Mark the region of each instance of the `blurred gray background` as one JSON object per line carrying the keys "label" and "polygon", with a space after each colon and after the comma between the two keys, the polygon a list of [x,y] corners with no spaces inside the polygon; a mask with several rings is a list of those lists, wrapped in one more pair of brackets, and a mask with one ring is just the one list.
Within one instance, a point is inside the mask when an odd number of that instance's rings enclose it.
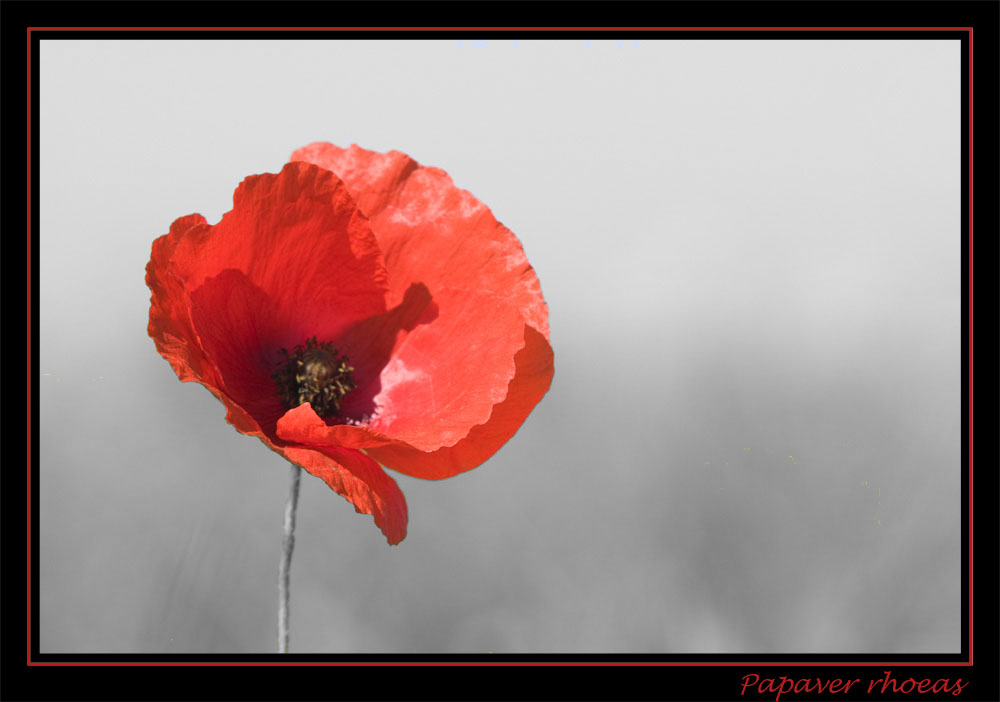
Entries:
{"label": "blurred gray background", "polygon": [[520,236],[550,307],[556,373],[550,392],[514,438],[483,467],[445,481],[427,482],[393,473],[410,505],[409,536],[391,548],[373,522],[315,478],[304,476],[292,576],[292,652],[951,652],[960,650],[960,49],[958,41],[464,41],[43,41],[41,49],[40,454],[40,645],[43,652],[271,652],[276,646],[277,572],[288,471],[284,460],[224,422],[224,407],[200,385],[180,383],[146,334],[149,297],[143,274],[153,241],[179,216],[199,211],[213,223],[231,207],[233,189],[248,174],[278,171],[294,149],[317,140],[407,153],[423,164],[442,167]]}

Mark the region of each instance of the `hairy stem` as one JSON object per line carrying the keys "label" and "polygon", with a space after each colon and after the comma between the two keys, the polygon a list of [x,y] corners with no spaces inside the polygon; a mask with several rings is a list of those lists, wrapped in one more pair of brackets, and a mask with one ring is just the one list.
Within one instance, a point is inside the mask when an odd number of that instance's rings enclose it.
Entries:
{"label": "hairy stem", "polygon": [[291,480],[289,494],[284,513],[284,519],[281,560],[279,566],[279,600],[278,623],[278,653],[288,653],[289,631],[289,587],[291,559],[294,547],[294,530],[302,467],[292,464],[290,474]]}

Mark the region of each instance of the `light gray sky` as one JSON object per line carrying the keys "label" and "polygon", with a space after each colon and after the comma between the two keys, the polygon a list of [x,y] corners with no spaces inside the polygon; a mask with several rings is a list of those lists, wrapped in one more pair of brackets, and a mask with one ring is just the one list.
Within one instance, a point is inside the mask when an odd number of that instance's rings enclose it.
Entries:
{"label": "light gray sky", "polygon": [[314,477],[304,476],[292,576],[292,652],[952,652],[960,650],[960,44],[953,41],[521,41],[43,41],[41,50],[40,453],[40,643],[42,652],[269,652],[275,647],[277,566],[288,475],[284,460],[226,424],[224,407],[198,384],[181,384],[146,334],[149,298],[143,275],[152,242],[179,216],[198,211],[214,223],[231,206],[234,187],[248,174],[279,171],[293,150],[315,140],[406,152],[424,165],[442,167],[520,237],[548,299],[556,371],[551,390],[515,437],[483,467],[445,481],[428,482],[393,473],[410,505],[409,536],[391,549],[373,523]]}

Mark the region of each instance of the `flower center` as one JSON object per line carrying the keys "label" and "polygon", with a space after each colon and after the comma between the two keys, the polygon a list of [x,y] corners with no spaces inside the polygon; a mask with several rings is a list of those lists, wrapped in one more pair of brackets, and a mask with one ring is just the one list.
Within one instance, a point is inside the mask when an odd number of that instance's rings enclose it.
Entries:
{"label": "flower center", "polygon": [[280,350],[283,356],[278,369],[272,376],[277,385],[278,392],[286,408],[291,409],[307,402],[321,418],[337,414],[343,397],[356,387],[351,374],[354,369],[349,363],[346,356],[339,356],[331,342],[317,343],[316,336],[297,346],[291,354],[284,348]]}

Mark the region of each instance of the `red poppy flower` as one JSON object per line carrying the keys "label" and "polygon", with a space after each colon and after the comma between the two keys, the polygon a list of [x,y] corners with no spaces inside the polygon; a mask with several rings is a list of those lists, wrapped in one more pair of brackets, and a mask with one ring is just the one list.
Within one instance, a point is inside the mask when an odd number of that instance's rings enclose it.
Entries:
{"label": "red poppy flower", "polygon": [[510,438],[549,388],[553,372],[546,307],[536,276],[518,240],[476,197],[456,187],[444,170],[422,167],[404,154],[313,144],[297,151],[280,173],[249,176],[235,190],[233,208],[213,226],[197,213],[175,220],[168,233],[154,241],[145,279],[152,292],[148,332],[182,381],[201,382],[227,407],[227,420],[241,433],[257,436],[270,448],[321,479],[363,513],[371,514],[391,545],[405,538],[408,511],[401,491],[379,464],[422,479],[441,479],[478,466]]}

